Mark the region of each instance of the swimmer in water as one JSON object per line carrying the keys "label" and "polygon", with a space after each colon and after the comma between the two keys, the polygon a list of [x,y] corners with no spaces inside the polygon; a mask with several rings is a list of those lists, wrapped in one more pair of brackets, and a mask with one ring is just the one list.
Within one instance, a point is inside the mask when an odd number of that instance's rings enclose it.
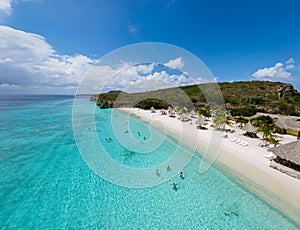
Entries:
{"label": "swimmer in water", "polygon": [[180,172],[180,177],[183,178],[184,177],[183,172]]}
{"label": "swimmer in water", "polygon": [[157,174],[155,175],[159,175],[159,170],[157,168],[155,173]]}
{"label": "swimmer in water", "polygon": [[170,171],[171,169],[169,165],[168,165],[166,169],[168,170],[166,171]]}

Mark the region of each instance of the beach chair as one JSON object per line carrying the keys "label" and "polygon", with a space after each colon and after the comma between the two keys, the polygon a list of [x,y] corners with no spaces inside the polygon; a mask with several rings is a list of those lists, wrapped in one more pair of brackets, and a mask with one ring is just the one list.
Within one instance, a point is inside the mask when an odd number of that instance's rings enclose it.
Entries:
{"label": "beach chair", "polygon": [[248,146],[249,143],[248,142],[243,142],[245,143],[241,146],[245,147]]}

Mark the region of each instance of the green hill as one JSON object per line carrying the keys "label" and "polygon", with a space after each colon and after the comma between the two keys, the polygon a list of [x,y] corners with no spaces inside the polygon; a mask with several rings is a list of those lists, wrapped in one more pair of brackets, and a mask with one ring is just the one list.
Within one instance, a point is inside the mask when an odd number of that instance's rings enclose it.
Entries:
{"label": "green hill", "polygon": [[[152,106],[158,109],[168,107],[169,105],[176,106],[184,106],[190,109],[194,108],[198,110],[208,104],[207,98],[204,96],[206,95],[210,101],[210,107],[215,100],[219,102],[215,104],[220,104],[224,100],[226,108],[230,110],[232,115],[236,116],[237,115],[249,116],[253,115],[257,112],[262,112],[300,116],[300,93],[290,84],[278,82],[258,81],[248,81],[246,82],[227,82],[215,84],[216,83],[210,83],[198,85],[185,86],[176,88],[172,88],[142,93],[127,93],[120,91],[114,91],[91,97],[93,98],[101,108],[116,107],[138,107],[146,109],[150,108]],[[224,98],[219,97],[218,85]]]}

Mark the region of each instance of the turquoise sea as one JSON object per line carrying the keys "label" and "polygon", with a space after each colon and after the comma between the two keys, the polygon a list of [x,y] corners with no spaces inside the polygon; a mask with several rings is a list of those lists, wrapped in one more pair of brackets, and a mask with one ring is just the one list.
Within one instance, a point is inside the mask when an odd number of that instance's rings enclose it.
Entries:
{"label": "turquoise sea", "polygon": [[[72,126],[72,110],[73,98],[69,96],[0,95],[0,229],[177,229],[300,229],[294,222],[253,194],[215,167],[211,167],[205,174],[198,174],[200,156],[194,156],[188,165],[183,170],[185,178],[177,176],[166,182],[153,187],[136,189],[119,186],[105,180],[92,171],[82,159],[75,142]],[[114,160],[131,167],[141,168],[154,166],[170,157],[171,151],[177,145],[176,141],[170,138],[166,138],[159,149],[147,154],[129,151],[120,145],[114,136],[112,130],[110,117],[111,110],[101,110],[96,107],[96,128],[99,138],[106,150]],[[131,118],[132,127],[142,132],[146,139],[150,138],[147,125],[135,118]],[[79,99],[88,106],[95,106],[86,96]],[[178,189],[174,190],[170,184],[175,181],[179,184]],[[112,137],[112,141],[105,141],[107,137]],[[135,133],[136,138],[140,137],[139,133]]]}

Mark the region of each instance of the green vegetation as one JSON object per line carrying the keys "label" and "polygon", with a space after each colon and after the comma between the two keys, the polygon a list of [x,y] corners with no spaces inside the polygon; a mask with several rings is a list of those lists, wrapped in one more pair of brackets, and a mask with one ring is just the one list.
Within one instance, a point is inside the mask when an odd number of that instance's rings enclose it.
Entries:
{"label": "green vegetation", "polygon": [[136,107],[148,110],[149,109],[152,107],[154,107],[156,109],[168,109],[169,105],[170,106],[169,104],[164,102],[163,100],[152,98],[148,99],[138,102],[135,106],[136,106]]}
{"label": "green vegetation", "polygon": [[232,124],[230,120],[229,119],[231,116],[230,112],[225,110],[221,108],[215,111],[215,116],[214,114],[213,120],[214,126],[218,129],[222,129],[222,131],[225,127],[225,125],[227,125],[231,126]]}
{"label": "green vegetation", "polygon": [[[146,107],[153,106],[154,108],[165,107],[156,100],[160,100],[169,105],[183,107],[183,106],[187,107],[189,111],[193,109],[200,112],[201,114],[205,113],[205,106],[209,105],[210,109],[214,110],[225,103],[226,109],[230,109],[232,116],[244,116],[248,117],[260,112],[288,115],[300,116],[300,93],[295,90],[291,84],[288,84],[279,82],[257,81],[253,81],[249,82],[238,82],[210,83],[173,88],[166,89],[141,93],[126,93],[119,91],[115,91],[104,94],[100,94],[96,103],[100,105],[107,101],[112,102],[108,104],[117,107],[122,107],[126,106],[135,107]],[[205,95],[209,95],[209,101],[206,100]],[[218,97],[222,92],[223,98]]]}
{"label": "green vegetation", "polygon": [[263,138],[267,141],[271,143],[271,144],[278,145],[280,141],[273,138],[272,133],[273,132],[278,130],[275,129],[279,129],[275,124],[277,119],[274,119],[269,116],[260,116],[258,117],[251,120],[251,121],[254,125],[258,126],[257,132],[262,132],[263,134]]}

